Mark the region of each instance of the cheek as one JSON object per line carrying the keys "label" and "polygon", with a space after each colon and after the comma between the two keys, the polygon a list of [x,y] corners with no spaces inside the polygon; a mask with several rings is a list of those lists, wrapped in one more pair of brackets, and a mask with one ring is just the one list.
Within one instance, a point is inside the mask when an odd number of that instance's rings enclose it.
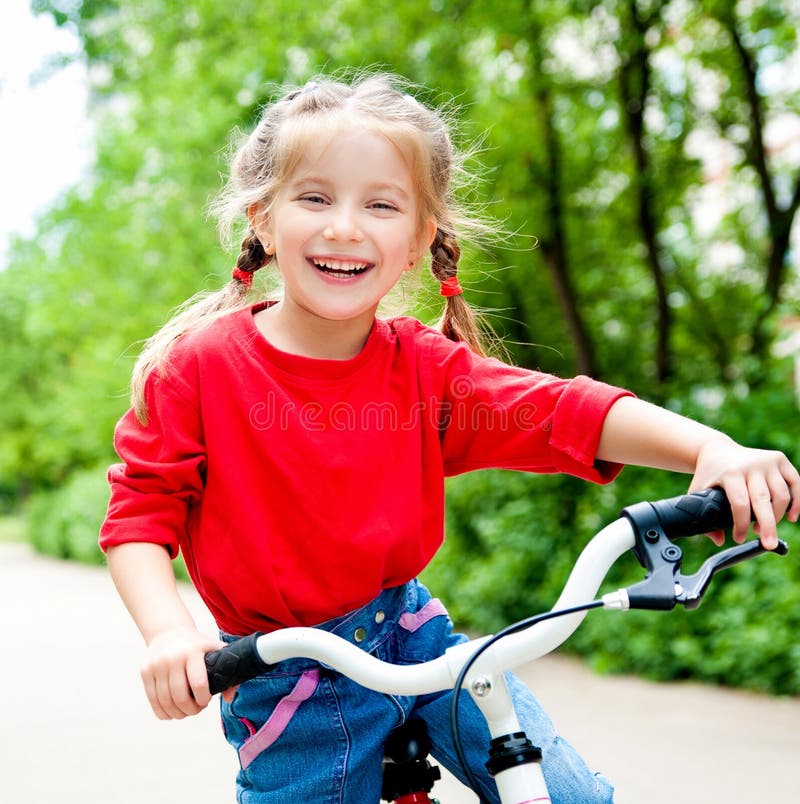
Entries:
{"label": "cheek", "polygon": [[308,239],[305,233],[300,229],[290,224],[285,226],[276,228],[276,237],[275,242],[277,247],[282,249],[285,252],[298,251]]}

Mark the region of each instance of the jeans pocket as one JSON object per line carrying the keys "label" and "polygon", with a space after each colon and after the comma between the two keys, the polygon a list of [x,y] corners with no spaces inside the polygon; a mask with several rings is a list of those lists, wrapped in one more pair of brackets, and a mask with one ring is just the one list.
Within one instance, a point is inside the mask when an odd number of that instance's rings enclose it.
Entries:
{"label": "jeans pocket", "polygon": [[247,723],[253,730],[238,750],[241,766],[245,770],[259,754],[271,746],[280,736],[284,731],[302,703],[308,700],[315,692],[319,683],[319,669],[313,669],[303,672],[292,690],[280,699],[267,720],[261,727],[255,730],[252,724]]}
{"label": "jeans pocket", "polygon": [[302,704],[313,696],[319,683],[319,668],[311,668],[299,674],[264,676],[242,685],[237,692],[232,704],[222,704],[223,727],[226,737],[238,753],[242,769],[246,769],[256,757],[276,742],[284,732]]}

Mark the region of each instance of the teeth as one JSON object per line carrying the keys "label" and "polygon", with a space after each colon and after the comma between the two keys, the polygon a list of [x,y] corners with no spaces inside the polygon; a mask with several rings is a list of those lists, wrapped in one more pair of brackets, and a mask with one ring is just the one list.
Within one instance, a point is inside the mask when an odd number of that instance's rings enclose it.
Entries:
{"label": "teeth", "polygon": [[367,268],[369,263],[364,262],[342,261],[328,259],[322,260],[315,259],[313,262],[319,268],[323,268],[331,270],[350,273],[363,270]]}

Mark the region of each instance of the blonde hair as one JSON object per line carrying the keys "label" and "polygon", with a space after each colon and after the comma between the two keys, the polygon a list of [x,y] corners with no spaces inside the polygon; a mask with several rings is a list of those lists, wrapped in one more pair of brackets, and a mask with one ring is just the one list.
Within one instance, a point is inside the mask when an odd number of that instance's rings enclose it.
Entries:
{"label": "blonde hair", "polygon": [[[324,131],[330,131],[331,115],[338,115],[343,122],[357,119],[411,156],[412,177],[419,196],[420,222],[433,219],[437,227],[431,247],[431,272],[439,283],[456,276],[461,252],[459,237],[489,231],[477,216],[464,212],[455,195],[470,178],[464,167],[465,156],[452,143],[445,112],[437,112],[414,99],[400,78],[386,74],[367,74],[348,82],[320,78],[283,95],[279,100],[266,107],[256,128],[245,138],[232,160],[229,181],[212,206],[224,237],[229,241],[234,222],[253,208],[268,211],[278,192],[300,161],[306,144]],[[234,277],[218,291],[197,295],[184,304],[170,321],[146,342],[134,368],[131,384],[131,402],[138,420],[145,425],[148,421],[144,390],[150,372],[167,368],[169,351],[179,337],[225,314],[250,306],[250,283]],[[446,297],[444,310],[437,326],[449,339],[466,342],[478,354],[486,353],[477,315],[461,294]],[[246,277],[267,264],[272,258],[248,223],[236,264],[238,277]]]}

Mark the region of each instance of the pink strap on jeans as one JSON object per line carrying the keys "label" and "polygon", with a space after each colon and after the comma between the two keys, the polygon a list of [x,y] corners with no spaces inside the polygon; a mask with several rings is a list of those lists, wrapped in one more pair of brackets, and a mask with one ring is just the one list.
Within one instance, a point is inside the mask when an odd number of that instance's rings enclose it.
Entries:
{"label": "pink strap on jeans", "polygon": [[438,598],[434,598],[428,602],[425,606],[416,613],[404,612],[398,620],[398,624],[407,631],[414,632],[435,617],[447,614],[446,608]]}
{"label": "pink strap on jeans", "polygon": [[238,752],[242,768],[247,768],[256,757],[276,741],[286,728],[300,705],[311,697],[317,688],[319,681],[319,669],[312,669],[304,672],[291,692],[281,699],[267,721],[257,732],[247,739]]}

